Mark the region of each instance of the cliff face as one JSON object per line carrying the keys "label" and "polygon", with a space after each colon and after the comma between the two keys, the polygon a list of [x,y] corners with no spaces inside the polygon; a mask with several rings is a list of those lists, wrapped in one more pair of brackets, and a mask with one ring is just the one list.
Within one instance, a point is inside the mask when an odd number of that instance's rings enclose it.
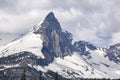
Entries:
{"label": "cliff face", "polygon": [[60,25],[58,21],[55,17],[53,13],[52,12],[48,14],[45,19],[41,25],[41,26],[36,32],[35,30],[35,34],[40,34],[42,35],[43,45],[42,51],[44,55],[48,58],[48,55],[51,60],[54,56],[57,57],[63,57],[67,55],[71,55],[72,53],[72,49],[71,51],[72,46],[71,41],[72,41],[71,34],[66,31],[67,32],[63,32]]}

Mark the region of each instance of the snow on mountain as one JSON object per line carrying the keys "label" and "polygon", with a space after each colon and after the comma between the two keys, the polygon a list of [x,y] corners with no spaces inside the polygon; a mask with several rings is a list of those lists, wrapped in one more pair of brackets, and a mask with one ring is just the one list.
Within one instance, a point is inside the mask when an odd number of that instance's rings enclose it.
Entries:
{"label": "snow on mountain", "polygon": [[40,57],[44,58],[44,57],[41,51],[42,46],[42,42],[41,38],[40,40],[41,36],[40,34],[34,34],[33,30],[30,30],[28,33],[21,38],[17,40],[12,42],[1,48],[0,49],[0,55],[1,53],[0,57],[5,57],[9,55],[11,55],[15,53],[18,53],[22,51],[26,51],[34,53],[36,56],[40,56]]}
{"label": "snow on mountain", "polygon": [[[56,58],[53,63],[49,64],[48,69],[50,69],[54,71],[59,73],[65,77],[69,78],[73,77],[71,78],[75,78],[79,77],[80,79],[80,77],[87,78],[94,78],[94,77],[98,78],[102,78],[106,77],[106,78],[109,76],[101,72],[96,69],[94,70],[90,65],[86,63],[84,59],[79,55],[76,53],[75,53],[71,56],[67,56],[63,58],[65,59],[60,58]],[[71,75],[67,73],[69,73],[73,74]]]}
{"label": "snow on mountain", "polygon": [[[75,51],[80,54],[87,64],[88,64],[94,69],[92,70],[97,70],[109,76],[109,78],[119,78],[120,74],[117,72],[120,72],[120,64],[119,66],[120,61],[115,59],[118,59],[119,56],[115,56],[115,55],[119,55],[120,53],[120,52],[118,52],[120,49],[119,50],[119,45],[117,44],[118,45],[113,45],[109,47],[98,48],[87,42],[83,41],[78,41],[80,42],[76,42],[74,45],[76,49]],[[111,53],[108,52],[112,51],[111,52]],[[114,53],[115,51],[117,53]],[[113,50],[114,52],[112,52]],[[114,57],[111,57],[112,56]]]}
{"label": "snow on mountain", "polygon": [[99,50],[92,51],[91,49],[90,53],[92,53],[88,56],[92,57],[88,59],[87,56],[84,56],[84,58],[88,64],[90,64],[92,68],[93,68],[106,74],[110,76],[108,77],[115,78],[119,78],[120,75],[117,73],[116,72],[116,71],[120,71],[120,65],[114,62],[115,61],[111,61],[110,62],[109,57],[106,56],[106,58],[104,54],[105,52],[102,51],[98,49]]}
{"label": "snow on mountain", "polygon": [[[27,73],[28,79],[32,78],[30,76],[38,77],[39,71],[42,71],[46,76],[48,75],[54,77],[50,74],[50,71],[54,72],[58,72],[58,74],[66,78],[78,79],[81,78],[120,78],[120,64],[119,66],[120,60],[120,45],[116,44],[106,48],[99,48],[86,41],[79,41],[72,44],[72,34],[66,31],[63,31],[58,21],[55,17],[53,13],[51,12],[46,16],[45,20],[44,20],[37,25],[35,26],[27,33],[20,38],[0,48],[0,78],[3,78],[4,80],[8,80],[4,78],[7,76],[13,76],[11,80],[13,79],[18,80],[19,76],[24,67],[26,69],[28,74]],[[16,74],[18,77],[14,77]],[[14,74],[9,74],[12,72]]]}

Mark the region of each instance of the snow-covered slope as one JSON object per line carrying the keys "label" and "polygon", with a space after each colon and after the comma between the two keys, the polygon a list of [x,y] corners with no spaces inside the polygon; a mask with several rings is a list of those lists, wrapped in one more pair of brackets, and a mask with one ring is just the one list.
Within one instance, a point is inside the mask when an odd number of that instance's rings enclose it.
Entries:
{"label": "snow-covered slope", "polygon": [[[93,51],[91,50],[88,51],[91,53],[87,56],[83,56],[86,61],[89,65],[91,65],[92,68],[101,72],[104,73],[110,77],[108,78],[119,78],[120,74],[120,65],[119,64],[114,62],[115,61],[110,61],[108,56],[104,56],[108,53],[106,53],[102,50],[98,49]],[[89,55],[90,58],[88,58]]]}
{"label": "snow-covered slope", "polygon": [[[31,30],[19,39],[12,42],[0,48],[0,57],[5,57],[11,55],[15,53],[17,53],[25,51],[31,52],[37,56],[39,56],[43,58],[44,58],[44,57],[41,51],[42,47],[42,43],[41,36],[40,34],[36,34],[35,35],[34,30]],[[39,25],[38,25],[39,27],[41,26]]]}
{"label": "snow-covered slope", "polygon": [[90,66],[92,65],[87,64],[85,60],[79,55],[76,53],[75,53],[71,56],[67,56],[63,58],[65,59],[60,58],[56,58],[53,63],[49,64],[48,69],[52,70],[56,72],[57,72],[65,77],[70,78],[104,78],[104,77],[108,78],[109,76],[102,72],[98,70],[93,68],[93,67]]}
{"label": "snow-covered slope", "polygon": [[85,62],[93,68],[93,73],[95,69],[96,70],[101,72],[109,76],[107,77],[109,78],[119,78],[120,74],[120,64],[119,57],[120,53],[119,50],[120,52],[119,46],[120,46],[119,44],[113,45],[109,47],[106,47],[98,48],[88,42],[82,41],[78,41],[80,42],[75,42],[74,46],[75,48],[75,52],[76,52],[80,55],[81,55]]}
{"label": "snow-covered slope", "polygon": [[[120,78],[120,60],[119,62],[120,56],[120,50],[119,45],[111,46],[107,48],[98,48],[88,42],[82,41],[76,42],[72,45],[72,37],[70,33],[62,30],[60,25],[58,21],[55,17],[53,13],[51,12],[46,16],[45,20],[44,20],[37,25],[35,26],[27,33],[20,38],[0,48],[0,78],[3,78],[4,80],[8,80],[4,77],[10,77],[12,76],[11,80],[13,79],[18,80],[23,69],[24,68],[26,69],[28,78],[29,79],[32,77],[38,77],[39,71],[42,71],[46,77],[48,75],[53,77],[54,76],[50,74],[46,74],[50,71],[55,72],[53,73],[58,72],[58,74],[66,78],[78,79],[81,78]],[[14,77],[14,76],[18,76],[19,77]],[[113,57],[110,56],[112,55]]]}

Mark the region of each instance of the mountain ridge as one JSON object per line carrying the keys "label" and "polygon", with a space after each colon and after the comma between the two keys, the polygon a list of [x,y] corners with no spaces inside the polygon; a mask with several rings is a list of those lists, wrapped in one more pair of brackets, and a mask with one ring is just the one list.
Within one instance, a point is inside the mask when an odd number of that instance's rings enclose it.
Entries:
{"label": "mountain ridge", "polygon": [[[9,76],[9,77],[13,76],[12,78],[12,79],[17,80],[20,78],[20,74],[24,68],[27,70],[27,76],[29,76],[28,79],[31,79],[32,75],[34,77],[38,77],[39,71],[42,71],[45,76],[49,75],[53,77],[53,75],[49,74],[48,75],[49,71],[57,72],[63,77],[72,79],[73,78],[79,79],[82,78],[120,78],[120,67],[119,69],[120,65],[119,66],[120,60],[120,49],[118,44],[114,47],[110,46],[109,48],[98,48],[92,44],[88,42],[83,41],[79,41],[72,44],[72,34],[67,31],[63,31],[60,24],[56,18],[53,12],[50,12],[45,18],[44,20],[37,25],[32,28],[34,29],[31,30],[21,38],[12,42],[6,46],[2,47],[0,51],[0,78],[3,78],[3,80],[8,80],[4,78],[6,77],[4,76]],[[15,73],[14,75],[10,74],[11,72]],[[113,54],[114,50],[115,51],[117,52]],[[17,77],[13,77],[16,75],[17,75]],[[118,47],[117,49],[116,46]],[[115,68],[113,67],[116,66]]]}

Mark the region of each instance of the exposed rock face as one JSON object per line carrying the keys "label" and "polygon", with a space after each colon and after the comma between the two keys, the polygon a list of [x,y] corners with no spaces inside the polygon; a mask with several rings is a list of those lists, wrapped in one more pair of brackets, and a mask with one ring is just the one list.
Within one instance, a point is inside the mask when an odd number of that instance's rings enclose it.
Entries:
{"label": "exposed rock face", "polygon": [[43,43],[43,47],[42,51],[43,53],[47,58],[47,60],[49,56],[49,60],[53,59],[55,57],[63,57],[67,55],[71,55],[72,53],[72,48],[71,50],[72,46],[71,41],[72,41],[71,34],[67,32],[62,32],[61,26],[60,25],[58,21],[55,17],[53,13],[52,12],[48,14],[45,19],[41,25],[41,27],[34,33],[39,34],[43,35],[42,36]]}
{"label": "exposed rock face", "polygon": [[[86,55],[90,54],[89,51],[90,50],[96,50],[97,48],[97,47],[88,42],[82,41],[77,41],[79,42],[75,42],[74,45],[74,51],[79,53],[81,55]],[[88,50],[87,51],[87,49],[88,49]]]}
{"label": "exposed rock face", "polygon": [[[108,48],[104,48],[104,47],[100,49],[104,52],[105,52],[104,56],[105,56],[106,58],[107,56],[110,61],[114,61],[116,63],[120,63],[120,44],[118,43],[119,44],[112,45]],[[74,45],[74,51],[80,54],[81,55],[89,56],[87,55],[89,54],[93,54],[88,51],[90,50],[96,50],[100,48],[98,48],[92,44],[88,42],[82,41],[77,41],[79,42],[75,42]]]}
{"label": "exposed rock face", "polygon": [[113,61],[117,63],[120,63],[120,44],[114,44],[116,45],[112,45],[107,49],[106,50],[106,54],[107,52],[106,56],[108,56],[109,60]]}
{"label": "exposed rock face", "polygon": [[[6,57],[0,58],[0,70],[1,68],[0,75],[0,80],[19,80],[23,71],[23,69],[26,69],[27,73],[26,77],[27,75],[27,80],[28,80],[32,79],[31,75],[33,75],[35,78],[37,75],[38,73],[39,75],[38,71],[33,68],[33,69],[29,66],[27,65],[29,64],[36,65],[37,59],[38,61],[37,56],[34,55],[30,52],[19,52],[21,53],[16,53],[13,55],[11,55]],[[7,67],[9,68],[6,68]]]}

